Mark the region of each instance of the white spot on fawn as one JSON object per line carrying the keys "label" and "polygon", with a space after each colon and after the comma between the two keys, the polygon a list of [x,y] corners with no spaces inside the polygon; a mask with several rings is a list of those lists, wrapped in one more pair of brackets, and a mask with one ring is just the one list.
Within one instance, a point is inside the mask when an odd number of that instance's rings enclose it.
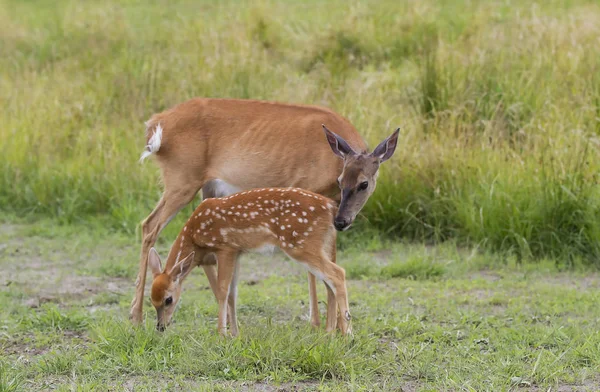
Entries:
{"label": "white spot on fawn", "polygon": [[310,211],[314,211],[315,210],[314,206],[311,206],[309,207]]}

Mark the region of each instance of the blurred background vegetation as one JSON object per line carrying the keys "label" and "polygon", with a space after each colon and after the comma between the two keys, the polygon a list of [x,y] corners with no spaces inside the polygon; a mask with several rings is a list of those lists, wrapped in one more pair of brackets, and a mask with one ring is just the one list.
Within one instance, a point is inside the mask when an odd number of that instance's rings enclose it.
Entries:
{"label": "blurred background vegetation", "polygon": [[[600,6],[597,1],[463,1],[457,0],[371,1],[158,1],[150,3],[142,1],[0,1],[0,210],[8,216],[50,216],[64,223],[99,221],[117,230],[137,233],[139,222],[152,210],[161,193],[158,168],[151,162],[141,166],[137,161],[144,144],[144,121],[154,113],[196,96],[249,98],[324,105],[349,118],[372,147],[399,125],[403,130],[395,157],[384,165],[378,186],[354,235],[367,228],[395,238],[429,242],[446,241],[512,254],[526,261],[549,257],[566,266],[580,260],[600,266],[600,199],[597,174],[600,163]],[[165,237],[170,238],[180,229],[178,221],[170,225]],[[180,215],[179,222],[190,212],[191,206]]]}

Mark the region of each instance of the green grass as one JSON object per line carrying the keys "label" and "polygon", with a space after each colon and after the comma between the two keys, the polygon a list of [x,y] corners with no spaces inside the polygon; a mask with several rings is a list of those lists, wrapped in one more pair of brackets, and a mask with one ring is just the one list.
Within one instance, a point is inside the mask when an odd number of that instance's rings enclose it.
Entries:
{"label": "green grass", "polygon": [[[515,257],[508,258],[459,247],[448,242],[442,246],[371,242],[368,250],[348,243],[337,259],[346,270],[354,336],[346,338],[311,329],[308,320],[308,294],[305,270],[277,253],[272,256],[245,256],[242,260],[238,307],[241,337],[233,339],[217,335],[217,306],[202,270],[195,270],[186,281],[174,323],[163,334],[155,331],[155,314],[147,299],[145,325],[135,329],[126,319],[133,293],[135,269],[124,275],[104,273],[120,258],[124,265],[137,263],[137,244],[130,244],[130,235],[99,230],[88,232],[85,225],[64,226],[45,220],[37,224],[0,225],[0,262],[4,270],[0,280],[0,391],[43,390],[204,390],[208,391],[251,390],[393,391],[499,391],[534,390],[595,391],[600,383],[600,337],[597,326],[600,321],[600,275],[581,263],[573,266],[567,273],[558,271],[553,259],[524,265]],[[159,243],[160,252],[168,250],[168,238]],[[326,300],[325,289],[319,285],[319,299]],[[31,299],[39,299],[39,306],[31,307]],[[320,305],[324,318],[325,304]]]}
{"label": "green grass", "polygon": [[[160,197],[156,165],[137,165],[143,142],[143,122],[152,114],[195,96],[252,98],[327,105],[349,118],[372,147],[398,125],[404,130],[395,157],[384,165],[378,188],[365,210],[363,225],[398,238],[435,242],[446,240],[508,254],[526,261],[549,257],[568,267],[582,260],[597,265],[600,258],[600,203],[597,182],[599,156],[597,135],[600,130],[600,44],[597,39],[600,22],[600,7],[596,1],[477,1],[466,4],[459,0],[406,2],[388,1],[260,2],[144,2],[4,1],[0,1],[0,123],[0,210],[19,216],[48,216],[64,224],[101,219],[104,226],[132,234]],[[168,235],[178,231],[182,216],[169,227]],[[107,274],[125,274],[113,269]]]}

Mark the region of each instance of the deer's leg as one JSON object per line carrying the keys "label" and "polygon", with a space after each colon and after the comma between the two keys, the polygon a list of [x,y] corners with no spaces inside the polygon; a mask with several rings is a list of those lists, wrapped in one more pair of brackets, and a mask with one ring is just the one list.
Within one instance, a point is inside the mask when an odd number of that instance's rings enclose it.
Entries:
{"label": "deer's leg", "polygon": [[215,298],[217,297],[218,287],[217,270],[217,266],[215,265],[202,265],[202,266],[207,277],[209,282],[210,287],[212,291],[215,296]]}
{"label": "deer's leg", "polygon": [[146,218],[142,224],[142,239],[143,237],[138,276],[136,282],[136,295],[131,305],[130,314],[130,318],[134,324],[140,324],[143,320],[143,305],[145,284],[147,271],[148,255],[150,248],[154,245],[159,234],[162,230],[177,213],[186,205],[191,201],[200,188],[201,184],[197,184],[180,182],[175,188],[167,186],[161,199],[152,213]]}
{"label": "deer's leg", "polygon": [[314,275],[310,272],[308,273],[309,289],[309,309],[310,313],[311,325],[317,329],[320,325],[320,317],[318,303],[316,283],[316,279]]}
{"label": "deer's leg", "polygon": [[219,251],[217,254],[217,268],[218,272],[217,293],[216,295],[219,306],[218,327],[218,332],[222,335],[227,335],[227,312],[228,300],[230,289],[232,283],[237,261],[235,252]]}
{"label": "deer's leg", "polygon": [[239,332],[238,329],[236,309],[237,289],[237,285],[239,273],[239,269],[240,265],[239,260],[236,260],[232,278],[229,289],[228,301],[229,315],[230,332],[233,337],[237,336]]}

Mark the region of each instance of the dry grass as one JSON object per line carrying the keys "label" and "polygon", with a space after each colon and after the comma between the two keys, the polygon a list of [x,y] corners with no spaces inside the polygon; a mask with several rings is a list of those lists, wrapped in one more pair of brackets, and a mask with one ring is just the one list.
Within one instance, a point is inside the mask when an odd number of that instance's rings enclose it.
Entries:
{"label": "dry grass", "polygon": [[194,96],[257,98],[328,105],[349,118],[372,145],[397,126],[403,127],[402,139],[393,161],[386,164],[377,193],[364,211],[370,225],[387,233],[419,240],[455,240],[512,253],[524,258],[550,256],[572,264],[578,257],[595,263],[599,255],[600,225],[597,183],[600,119],[600,7],[593,1],[508,2],[410,1],[284,3],[280,2],[172,2],[149,5],[139,1],[91,3],[71,2],[28,2],[0,1],[0,101],[4,109],[0,114],[0,207],[7,212],[45,214],[67,223],[102,215],[104,223],[131,233],[159,198],[155,165],[139,166],[136,161],[143,142],[143,121],[153,113]]}

